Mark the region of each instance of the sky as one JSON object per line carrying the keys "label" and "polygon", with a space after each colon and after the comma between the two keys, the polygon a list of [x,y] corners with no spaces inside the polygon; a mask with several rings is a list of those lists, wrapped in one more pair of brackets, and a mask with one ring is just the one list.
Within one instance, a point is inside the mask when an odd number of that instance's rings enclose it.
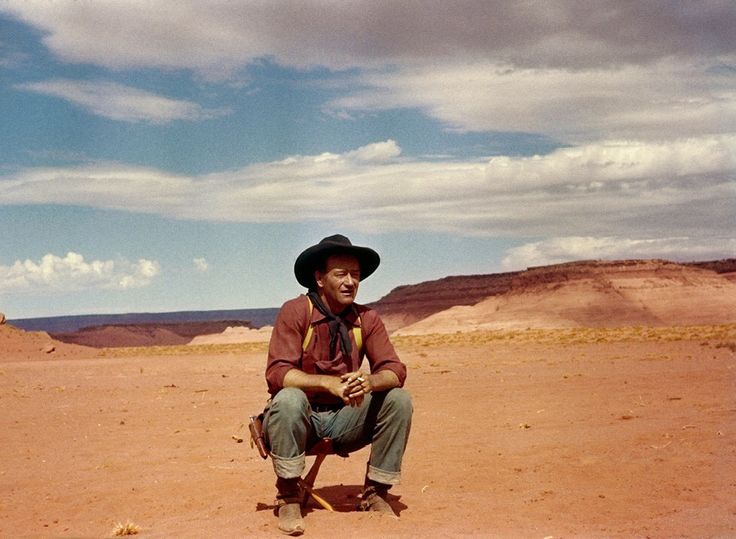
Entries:
{"label": "sky", "polygon": [[375,301],[397,286],[455,275],[485,274],[582,259],[663,258],[680,262],[736,257],[736,4],[730,0],[621,2],[617,1],[386,1],[380,0],[270,1],[68,1],[0,0],[0,308],[10,319],[62,315],[276,307],[302,291],[292,273],[299,252],[336,232],[380,252],[382,267],[361,285],[359,301]]}

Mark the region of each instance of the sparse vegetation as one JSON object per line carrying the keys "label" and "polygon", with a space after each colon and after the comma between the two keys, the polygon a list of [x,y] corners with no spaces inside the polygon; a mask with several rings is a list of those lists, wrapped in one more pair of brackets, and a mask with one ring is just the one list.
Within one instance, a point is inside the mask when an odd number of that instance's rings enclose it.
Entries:
{"label": "sparse vegetation", "polygon": [[132,522],[128,521],[124,523],[118,522],[114,527],[112,532],[113,536],[122,536],[137,535],[140,531],[140,527]]}
{"label": "sparse vegetation", "polygon": [[726,348],[732,352],[736,352],[736,342],[721,342],[717,344],[716,343],[715,348]]}
{"label": "sparse vegetation", "polygon": [[[397,346],[406,347],[432,348],[437,346],[464,345],[472,346],[489,344],[534,342],[540,344],[596,344],[620,342],[652,342],[701,341],[701,345],[727,349],[736,352],[736,323],[722,325],[661,327],[580,328],[475,331],[444,334],[410,335],[393,336],[392,340]],[[220,354],[233,354],[258,352],[267,353],[268,342],[249,342],[245,343],[106,348],[101,350],[101,357],[170,356]],[[419,355],[426,358],[426,353]]]}
{"label": "sparse vegetation", "polygon": [[250,342],[246,343],[213,344],[195,345],[154,346],[150,347],[126,347],[104,348],[101,352],[101,357],[124,357],[147,356],[170,356],[193,355],[220,354],[233,354],[251,352],[261,352],[266,353],[268,346],[268,342]]}
{"label": "sparse vegetation", "polygon": [[509,330],[476,331],[463,333],[396,336],[392,338],[398,346],[411,346],[428,347],[446,345],[479,345],[503,342],[533,342],[543,344],[594,344],[618,342],[667,342],[695,340],[709,342],[719,342],[716,348],[727,348],[736,352],[736,324],[726,324],[722,325],[662,327],[577,328]]}

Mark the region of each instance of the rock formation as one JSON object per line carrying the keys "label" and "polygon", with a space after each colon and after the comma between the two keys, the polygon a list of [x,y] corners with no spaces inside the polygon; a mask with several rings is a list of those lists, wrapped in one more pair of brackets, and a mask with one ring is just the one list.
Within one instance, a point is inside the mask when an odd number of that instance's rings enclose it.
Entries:
{"label": "rock formation", "polygon": [[518,272],[483,275],[452,276],[437,280],[397,287],[378,301],[371,304],[380,314],[389,332],[416,322],[433,314],[458,305],[472,305],[491,296],[502,294],[510,288],[512,279]]}
{"label": "rock formation", "polygon": [[509,290],[502,294],[490,297],[472,306],[458,306],[435,314],[414,324],[399,329],[396,334],[449,333],[482,329],[510,329],[578,327],[676,326],[736,323],[736,284],[711,270],[659,260],[625,260],[621,261],[588,261],[533,268],[512,276]]}
{"label": "rock formation", "polygon": [[10,324],[5,323],[0,325],[0,361],[15,361],[74,358],[90,357],[94,356],[94,351],[88,348],[62,343],[53,339],[45,332],[28,332],[17,328]]}
{"label": "rock formation", "polygon": [[76,332],[53,334],[54,338],[60,341],[98,348],[105,347],[132,347],[181,345],[188,344],[195,336],[217,334],[229,327],[241,327],[250,328],[250,322],[235,320],[168,323],[122,324],[94,326],[83,328]]}
{"label": "rock formation", "polygon": [[251,342],[269,342],[273,326],[265,326],[257,329],[242,327],[228,327],[222,333],[197,336],[188,343],[190,345],[224,344],[231,344]]}

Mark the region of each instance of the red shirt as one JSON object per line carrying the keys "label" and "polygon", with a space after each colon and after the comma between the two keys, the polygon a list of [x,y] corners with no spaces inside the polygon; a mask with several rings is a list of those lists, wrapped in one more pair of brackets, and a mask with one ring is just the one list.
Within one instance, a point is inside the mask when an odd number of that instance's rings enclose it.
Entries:
{"label": "red shirt", "polygon": [[[303,341],[307,333],[309,312],[309,303],[305,295],[300,296],[286,302],[279,311],[270,341],[266,371],[266,379],[270,394],[275,395],[283,386],[283,378],[290,369],[297,368],[308,374],[340,375],[360,369],[364,354],[369,363],[372,374],[386,369],[395,372],[402,387],[406,377],[406,366],[400,361],[389,339],[386,329],[377,312],[365,306],[354,304],[360,316],[353,310],[343,319],[349,331],[352,344],[351,357],[347,358],[343,356],[340,346],[337,346],[336,357],[331,361],[329,355],[330,335],[326,317],[313,307],[311,314],[311,322],[313,326],[313,332],[306,350],[302,352]],[[341,402],[337,398],[326,393],[308,395],[311,401],[323,403]],[[357,350],[353,327],[362,327],[363,350]]]}

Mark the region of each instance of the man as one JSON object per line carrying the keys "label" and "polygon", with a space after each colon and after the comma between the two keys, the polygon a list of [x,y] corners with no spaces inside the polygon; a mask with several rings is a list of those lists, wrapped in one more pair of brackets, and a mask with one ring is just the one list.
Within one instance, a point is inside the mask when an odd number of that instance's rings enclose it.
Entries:
{"label": "man", "polygon": [[[277,478],[277,490],[279,529],[288,535],[299,535],[305,530],[301,513],[298,480],[305,469],[305,450],[323,437],[330,437],[337,452],[352,452],[370,444],[371,450],[359,510],[379,512],[397,517],[387,500],[388,489],[400,481],[401,463],[410,430],[412,411],[411,399],[403,387],[407,368],[398,358],[381,320],[375,311],[354,303],[360,281],[370,276],[380,264],[380,256],[371,248],[354,246],[346,236],[334,235],[307,249],[298,256],[294,268],[297,280],[309,292],[285,303],[278,314],[269,346],[266,380],[272,398],[264,412],[263,428]],[[362,370],[361,365],[364,354],[370,369]]]}

